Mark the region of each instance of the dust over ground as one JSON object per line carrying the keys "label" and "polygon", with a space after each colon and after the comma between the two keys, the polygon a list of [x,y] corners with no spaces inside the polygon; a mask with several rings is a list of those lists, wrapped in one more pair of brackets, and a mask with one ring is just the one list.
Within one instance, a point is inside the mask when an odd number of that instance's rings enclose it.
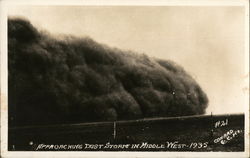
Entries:
{"label": "dust over ground", "polygon": [[10,126],[51,124],[64,123],[73,123],[103,121],[126,120],[144,118],[161,117],[182,116],[204,114],[208,103],[208,98],[201,88],[191,76],[185,72],[183,68],[172,61],[153,58],[146,55],[130,51],[125,51],[102,44],[100,44],[88,37],[79,38],[67,35],[58,37],[44,31],[39,31],[25,19],[17,18],[9,18],[8,23],[8,68],[9,122]]}

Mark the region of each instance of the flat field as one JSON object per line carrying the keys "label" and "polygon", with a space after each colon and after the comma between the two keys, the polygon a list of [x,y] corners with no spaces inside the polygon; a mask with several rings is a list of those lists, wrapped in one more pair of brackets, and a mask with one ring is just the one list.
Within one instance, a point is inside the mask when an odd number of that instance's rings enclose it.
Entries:
{"label": "flat field", "polygon": [[230,115],[209,115],[193,116],[166,118],[155,118],[136,120],[109,122],[103,122],[76,124],[42,126],[24,127],[13,127],[9,128],[8,147],[10,151],[228,151],[244,151],[244,114],[234,114]]}

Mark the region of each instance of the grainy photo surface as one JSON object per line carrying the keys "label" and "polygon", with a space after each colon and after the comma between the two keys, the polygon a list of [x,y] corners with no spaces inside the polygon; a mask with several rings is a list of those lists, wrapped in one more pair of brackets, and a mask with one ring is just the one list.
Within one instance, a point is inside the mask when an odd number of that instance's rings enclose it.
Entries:
{"label": "grainy photo surface", "polygon": [[249,93],[248,84],[249,78],[246,41],[248,38],[246,26],[246,5],[190,6],[178,5],[174,6],[162,5],[53,5],[25,5],[9,4],[6,10],[6,20],[7,98],[7,136],[6,141],[7,152],[19,152],[28,151],[34,153],[51,151],[55,154],[60,151],[74,151],[83,154],[88,151],[96,153],[100,151],[117,153],[123,151],[138,153],[182,153],[193,154],[203,152],[217,153],[222,152],[244,155],[249,152],[248,121],[248,103]]}

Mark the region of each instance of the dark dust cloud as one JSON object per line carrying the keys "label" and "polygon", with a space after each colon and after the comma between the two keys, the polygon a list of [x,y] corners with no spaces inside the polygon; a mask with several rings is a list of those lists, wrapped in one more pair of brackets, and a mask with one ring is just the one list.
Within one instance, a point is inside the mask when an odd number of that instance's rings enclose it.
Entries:
{"label": "dark dust cloud", "polygon": [[11,126],[28,125],[35,125],[65,123],[72,123],[102,121],[126,120],[155,117],[167,117],[204,114],[208,101],[207,97],[200,87],[191,76],[186,73],[183,68],[171,61],[152,58],[144,54],[139,54],[129,51],[124,51],[104,45],[100,44],[89,38],[80,38],[68,36],[63,37],[54,37],[48,33],[39,31],[26,20],[18,18],[9,18],[8,23],[8,71],[9,115],[9,123]]}

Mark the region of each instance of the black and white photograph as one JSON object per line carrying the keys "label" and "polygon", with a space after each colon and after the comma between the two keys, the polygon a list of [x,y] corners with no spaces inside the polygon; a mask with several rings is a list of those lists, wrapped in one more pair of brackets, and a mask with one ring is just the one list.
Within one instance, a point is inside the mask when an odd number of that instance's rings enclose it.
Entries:
{"label": "black and white photograph", "polygon": [[216,0],[211,3],[200,1],[161,1],[105,1],[56,1],[52,3],[45,1],[7,1],[3,0],[1,8],[1,157],[8,157],[84,157],[127,157],[249,157],[249,4],[249,0],[235,1]]}

